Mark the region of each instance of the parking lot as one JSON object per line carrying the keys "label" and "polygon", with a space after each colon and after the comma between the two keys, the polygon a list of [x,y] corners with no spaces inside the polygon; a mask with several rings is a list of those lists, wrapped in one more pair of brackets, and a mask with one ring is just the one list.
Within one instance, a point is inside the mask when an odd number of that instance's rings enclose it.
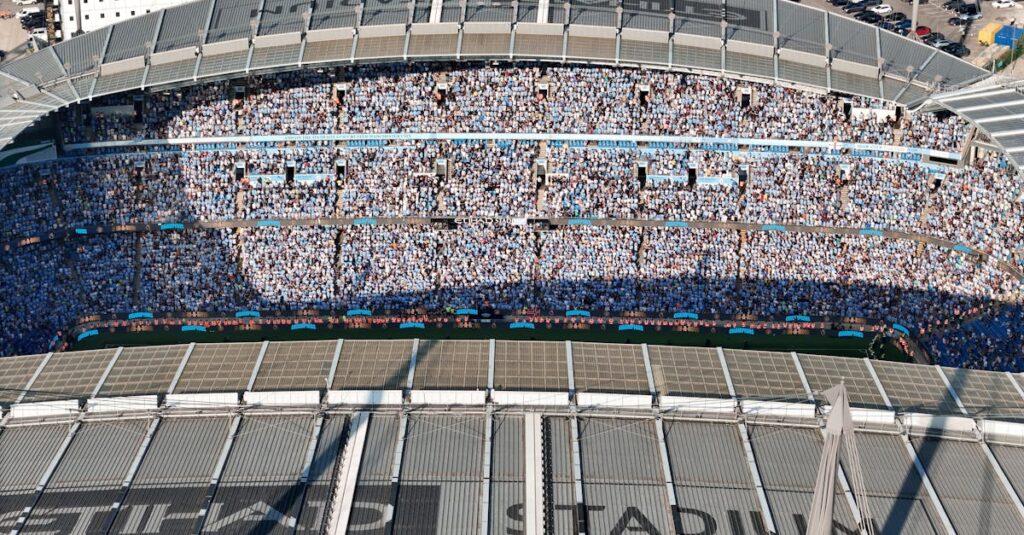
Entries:
{"label": "parking lot", "polygon": [[[972,53],[963,59],[977,64],[986,62],[984,48],[978,42],[979,31],[989,23],[1011,24],[1015,19],[1017,26],[1024,26],[1024,0],[1018,0],[1018,6],[1014,8],[995,9],[988,0],[978,2],[981,8],[982,18],[962,27],[953,26],[947,21],[956,14],[943,8],[944,0],[929,0],[927,4],[922,0],[918,13],[918,26],[928,26],[934,32],[941,32],[947,40],[964,44]],[[912,4],[904,0],[883,0],[891,5],[895,12],[902,12],[909,18],[912,13]],[[802,0],[801,3],[849,16],[842,12],[842,8],[833,6],[826,0]]]}
{"label": "parking lot", "polygon": [[[29,32],[23,29],[16,17],[0,20],[0,50],[4,51],[7,55],[5,61],[10,61],[29,52]],[[15,4],[10,0],[0,0],[0,11],[7,11],[13,14],[28,6],[24,6]],[[44,4],[40,2],[31,6],[43,8]]]}

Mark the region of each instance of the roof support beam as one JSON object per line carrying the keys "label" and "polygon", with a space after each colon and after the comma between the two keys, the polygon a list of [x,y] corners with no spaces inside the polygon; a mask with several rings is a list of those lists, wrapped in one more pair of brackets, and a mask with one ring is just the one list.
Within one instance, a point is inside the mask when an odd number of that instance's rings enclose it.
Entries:
{"label": "roof support beam", "polygon": [[[855,497],[843,466],[837,462],[837,471],[838,481],[852,513],[859,526],[859,531],[864,535],[868,533],[866,527],[870,519],[865,519]],[[798,356],[797,352],[791,352],[791,356],[809,401],[816,404],[816,399],[807,379],[806,375]],[[820,427],[819,429],[823,437],[827,438],[827,433],[824,427]]]}
{"label": "roof support beam", "polygon": [[873,366],[871,359],[864,356],[863,360],[867,369],[875,384],[886,406],[889,410],[893,410],[894,408]]}
{"label": "roof support beam", "polygon": [[569,391],[570,398],[574,397],[576,392],[574,371],[574,367],[572,347],[572,342],[568,340],[565,343],[566,360]]}
{"label": "roof support beam", "polygon": [[975,119],[974,122],[980,125],[990,123],[988,122],[993,122],[1011,120],[1024,120],[1024,112],[1019,114],[1015,114],[995,117]]}
{"label": "roof support beam", "polygon": [[490,339],[488,346],[488,370],[487,383],[488,395],[494,388],[495,362],[495,355],[496,343],[494,339]]}
{"label": "roof support beam", "polygon": [[1013,106],[1024,104],[1024,98],[1018,98],[1020,99],[978,105],[955,109],[960,114],[969,113],[975,111],[979,111],[998,108],[1007,108]]}
{"label": "roof support beam", "polygon": [[399,425],[398,438],[394,454],[390,478],[390,482],[388,506],[385,521],[390,527],[390,532],[394,533],[394,521],[399,489],[399,485],[408,425],[408,413],[403,411]]}
{"label": "roof support beam", "polygon": [[21,402],[31,390],[37,379],[52,357],[54,353],[50,352],[44,357],[26,385],[23,391],[21,391],[13,404],[17,404]]}
{"label": "roof support beam", "polygon": [[583,535],[588,534],[587,512],[582,480],[582,473],[579,438],[579,428],[577,416],[574,412],[569,419],[572,442],[572,446],[571,450],[574,485],[576,504],[576,533]]}
{"label": "roof support beam", "polygon": [[124,347],[118,347],[108,364],[99,380],[91,393],[91,398],[96,398],[99,394],[104,384],[108,377],[123,351]]}
{"label": "roof support beam", "polygon": [[173,379],[166,393],[167,394],[173,394],[175,389],[183,374],[184,370],[196,344],[194,342],[189,344],[184,354]]}
{"label": "roof support beam", "polygon": [[269,345],[269,341],[264,340],[258,354],[257,359],[250,374],[250,377],[247,384],[246,391],[252,391],[266,354],[267,349]]}
{"label": "roof support beam", "polygon": [[936,98],[936,100],[943,103],[947,103],[967,99],[976,98],[980,96],[995,96],[1005,94],[1013,93],[1016,91],[1011,88],[999,88],[995,89],[991,88],[971,89],[969,88],[950,96],[941,96]]}
{"label": "roof support beam", "polygon": [[965,406],[957,393],[942,370],[942,367],[936,364],[934,368],[945,386],[949,395],[955,402],[961,412],[965,416],[970,416]]}
{"label": "roof support beam", "polygon": [[357,478],[366,441],[369,418],[369,412],[356,412],[350,421],[348,434],[351,438],[346,445],[342,457],[337,479],[335,483],[338,487],[333,493],[326,533],[333,535],[343,535],[347,533],[347,527],[353,504]]}
{"label": "roof support beam", "polygon": [[675,490],[674,477],[673,479],[669,454],[665,440],[666,435],[662,418],[656,415],[655,420],[659,451],[667,495],[671,509],[674,533],[679,534],[684,533],[681,516]]}
{"label": "roof support beam", "polygon": [[325,381],[326,387],[329,390],[333,388],[334,379],[340,359],[340,355],[343,349],[344,339],[337,339],[329,371]]}
{"label": "roof support beam", "polygon": [[923,465],[920,461],[915,449],[906,434],[902,433],[899,435],[906,449],[924,486],[927,491],[933,505],[939,515],[941,523],[949,535],[956,535],[956,532],[941,501],[938,499],[937,494]]}
{"label": "roof support beam", "polygon": [[104,522],[102,533],[109,533],[123,505],[132,483],[141,465],[161,421],[161,416],[158,415],[153,419],[145,437],[122,483],[117,497],[111,507],[111,511],[108,514]]}
{"label": "roof support beam", "polygon": [[525,499],[524,510],[525,526],[524,533],[544,533],[545,504],[544,499],[544,477],[543,472],[544,460],[542,418],[540,414],[531,412],[524,415],[524,475]]}
{"label": "roof support beam", "polygon": [[996,132],[992,132],[989,134],[993,137],[1002,137],[1011,136],[1024,135],[1024,129],[1018,129],[1014,130]]}
{"label": "roof support beam", "polygon": [[45,490],[57,468],[65,455],[82,424],[82,414],[80,414],[71,426],[63,442],[57,451],[36,487],[34,494],[29,505],[24,508],[11,531],[9,535],[19,535],[25,527],[27,522],[30,517],[42,494]]}
{"label": "roof support beam", "polygon": [[407,376],[406,387],[406,397],[410,394],[413,388],[415,372],[417,362],[419,343],[419,339],[417,338],[413,340],[413,343],[410,356],[410,363]]}
{"label": "roof support beam", "polygon": [[493,409],[491,405],[487,405],[485,420],[485,437],[483,457],[482,475],[483,479],[481,491],[480,509],[480,535],[489,535],[490,531],[490,524],[491,506],[490,502],[491,492],[492,464],[493,432]]}
{"label": "roof support beam", "polygon": [[219,485],[220,479],[226,466],[230,452],[232,448],[238,432],[242,417],[241,415],[236,415],[233,419],[220,456],[208,486],[207,494],[193,528],[193,535],[199,535],[202,531],[216,491]]}

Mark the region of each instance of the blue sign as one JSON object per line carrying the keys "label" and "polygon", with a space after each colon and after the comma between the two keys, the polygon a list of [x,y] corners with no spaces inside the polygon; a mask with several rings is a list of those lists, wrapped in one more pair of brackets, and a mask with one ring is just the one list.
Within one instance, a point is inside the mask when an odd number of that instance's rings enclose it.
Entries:
{"label": "blue sign", "polygon": [[970,248],[961,244],[958,244],[953,247],[953,250],[963,253],[965,253],[970,254],[974,251]]}
{"label": "blue sign", "polygon": [[510,324],[510,329],[535,329],[535,325],[530,322],[514,322]]}
{"label": "blue sign", "polygon": [[869,236],[883,236],[883,232],[879,230],[871,229],[862,229],[859,231],[860,235]]}
{"label": "blue sign", "polygon": [[632,331],[643,332],[645,328],[641,325],[631,324],[624,324],[618,326],[618,331]]}
{"label": "blue sign", "polygon": [[256,223],[256,227],[280,227],[281,225],[280,221],[274,220],[261,220]]}
{"label": "blue sign", "polygon": [[261,312],[254,310],[243,310],[235,313],[235,317],[237,318],[252,317],[257,318],[261,317]]}
{"label": "blue sign", "polygon": [[75,233],[78,235],[87,235],[89,231],[85,228],[75,228]]}
{"label": "blue sign", "polygon": [[290,329],[293,331],[300,330],[316,330],[316,325],[311,323],[297,323],[291,325]]}
{"label": "blue sign", "polygon": [[349,309],[346,314],[346,316],[371,316],[372,314],[370,310],[366,309]]}
{"label": "blue sign", "polygon": [[904,334],[909,336],[910,335],[910,331],[906,327],[902,325],[897,323],[893,323],[892,326],[893,329],[898,331]]}
{"label": "blue sign", "polygon": [[565,313],[565,317],[591,317],[591,312],[584,310],[570,310]]}
{"label": "blue sign", "polygon": [[155,316],[150,312],[141,311],[137,312],[129,313],[128,318],[129,320],[140,319],[151,319]]}
{"label": "blue sign", "polygon": [[790,315],[785,318],[787,322],[792,322],[797,321],[808,322],[812,321],[810,317],[805,315]]}
{"label": "blue sign", "polygon": [[567,220],[567,225],[591,225],[592,223],[590,219],[575,218]]}
{"label": "blue sign", "polygon": [[460,308],[456,310],[456,315],[478,315],[478,310],[474,308]]}
{"label": "blue sign", "polygon": [[420,329],[424,329],[425,327],[424,323],[420,322],[404,322],[400,324],[400,329],[409,329],[413,328]]}
{"label": "blue sign", "polygon": [[838,333],[838,337],[843,338],[849,337],[858,338],[864,338],[864,333],[859,331],[853,331],[845,330]]}
{"label": "blue sign", "polygon": [[754,330],[750,328],[730,328],[728,332],[730,334],[735,334],[752,335],[756,334]]}
{"label": "blue sign", "polygon": [[766,225],[762,225],[762,230],[767,231],[786,231],[785,227],[781,225],[765,224]]}
{"label": "blue sign", "polygon": [[182,332],[207,332],[207,327],[200,325],[184,325],[180,328]]}
{"label": "blue sign", "polygon": [[81,341],[86,338],[93,336],[95,336],[99,334],[98,330],[94,329],[90,330],[89,330],[82,333],[77,336],[77,341]]}
{"label": "blue sign", "polygon": [[665,223],[666,228],[667,227],[671,227],[670,228],[676,227],[681,228],[688,228],[689,226],[690,225],[686,222],[682,221],[669,221]]}
{"label": "blue sign", "polygon": [[358,218],[353,221],[353,225],[376,225],[377,221],[376,218]]}
{"label": "blue sign", "polygon": [[673,314],[673,319],[691,319],[695,320],[699,319],[698,314],[691,312],[677,312]]}
{"label": "blue sign", "polygon": [[182,223],[164,223],[159,226],[160,230],[176,230],[183,231],[185,228]]}

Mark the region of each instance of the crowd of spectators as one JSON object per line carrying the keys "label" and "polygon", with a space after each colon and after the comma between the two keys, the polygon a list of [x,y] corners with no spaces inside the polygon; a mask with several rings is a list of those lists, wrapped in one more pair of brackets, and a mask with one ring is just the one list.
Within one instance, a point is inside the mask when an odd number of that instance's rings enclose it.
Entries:
{"label": "crowd of spectators", "polygon": [[877,108],[882,104],[862,97],[849,100],[824,94],[720,77],[623,68],[571,66],[497,65],[394,65],[354,67],[344,71],[304,71],[253,77],[247,82],[216,82],[201,86],[145,95],[143,113],[112,113],[134,96],[124,94],[101,98],[87,106],[64,111],[65,139],[71,143],[150,137],[158,139],[242,135],[445,132],[556,132],[595,134],[690,135],[697,136],[897,144],[957,152],[969,129],[964,121],[948,114],[920,113],[898,116],[894,113],[853,113],[854,109]]}
{"label": "crowd of spectators", "polygon": [[[893,156],[879,158],[827,150],[790,152],[718,151],[706,147],[490,140],[183,146],[182,150],[79,157],[0,170],[9,193],[0,199],[2,243],[63,228],[130,223],[383,217],[626,218],[865,228],[914,232],[960,243],[993,255],[984,260],[918,241],[836,234],[680,228],[533,225],[477,221],[442,224],[217,228],[68,238],[0,252],[0,354],[43,352],[81,314],[145,309],[167,311],[360,307],[381,310],[492,307],[501,310],[587,310],[612,313],[795,314],[874,318],[908,325],[942,364],[1019,370],[1021,351],[1018,283],[995,262],[1024,263],[1024,212],[1019,181],[1011,180],[1002,157],[986,157],[962,168],[933,166]],[[958,151],[968,126],[956,117],[927,113],[899,115],[875,100],[839,97],[718,77],[599,67],[390,65],[253,77],[245,82],[220,82],[143,96],[117,95],[62,111],[65,142],[262,135],[411,132],[637,134],[877,143]]]}

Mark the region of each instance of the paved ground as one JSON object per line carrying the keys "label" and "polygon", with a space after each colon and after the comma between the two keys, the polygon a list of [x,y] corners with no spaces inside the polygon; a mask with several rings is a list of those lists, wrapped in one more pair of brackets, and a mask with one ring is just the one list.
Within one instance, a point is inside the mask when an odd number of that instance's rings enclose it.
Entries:
{"label": "paved ground", "polygon": [[[19,22],[15,17],[10,19],[0,20],[0,49],[7,53],[5,61],[10,61],[25,54],[29,51],[28,45],[29,35],[27,31],[22,29]],[[0,11],[8,11],[15,13],[28,6],[20,6],[15,4],[10,0],[0,0]],[[33,5],[42,8],[44,3],[38,3]]]}
{"label": "paved ground", "polygon": [[[918,25],[928,26],[934,31],[940,32],[945,35],[948,40],[962,43],[971,50],[972,54],[964,59],[971,61],[978,57],[983,49],[978,43],[978,35],[981,29],[989,23],[994,22],[1002,24],[1010,24],[1015,18],[1017,26],[1024,26],[1024,0],[1018,0],[1019,7],[1010,9],[996,9],[992,7],[990,1],[980,1],[983,18],[964,28],[955,27],[948,24],[948,20],[955,14],[942,8],[943,0],[928,0],[927,4],[920,4],[918,16]],[[905,0],[884,0],[891,4],[895,11],[902,12],[910,18],[912,10],[912,4]],[[800,3],[843,14],[841,8],[834,7],[825,0],[804,0]]]}

